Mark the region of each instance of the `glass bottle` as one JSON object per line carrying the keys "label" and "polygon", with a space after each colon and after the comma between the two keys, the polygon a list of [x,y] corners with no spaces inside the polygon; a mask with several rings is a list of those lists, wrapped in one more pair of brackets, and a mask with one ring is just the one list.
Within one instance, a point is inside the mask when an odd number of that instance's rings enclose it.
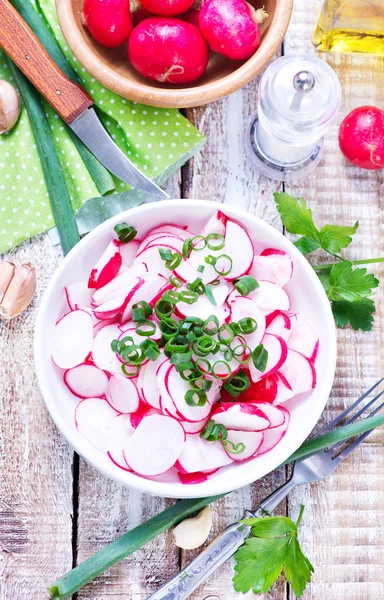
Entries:
{"label": "glass bottle", "polygon": [[331,51],[344,53],[349,52],[362,52],[374,54],[384,54],[384,0],[325,0],[320,15],[312,40],[320,51]]}

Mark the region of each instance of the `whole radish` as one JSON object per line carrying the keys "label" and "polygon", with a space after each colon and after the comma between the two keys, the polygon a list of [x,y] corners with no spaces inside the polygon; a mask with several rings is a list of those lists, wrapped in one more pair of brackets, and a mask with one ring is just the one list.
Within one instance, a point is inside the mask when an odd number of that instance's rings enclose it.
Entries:
{"label": "whole radish", "polygon": [[130,10],[129,0],[85,0],[82,16],[82,21],[84,25],[89,31],[92,37],[103,46],[110,47],[116,47],[124,43],[128,38],[132,30],[132,20]]}
{"label": "whole radish", "polygon": [[199,22],[200,28],[211,49],[232,59],[241,60],[247,59],[253,55],[260,45],[260,35],[259,26],[268,15],[262,9],[256,10],[244,0],[204,0],[200,11]]}
{"label": "whole radish", "polygon": [[132,18],[133,26],[135,27],[142,21],[147,18],[151,17],[152,15],[148,10],[144,8],[140,0],[130,0],[130,9]]}
{"label": "whole radish", "polygon": [[371,170],[376,170],[384,168],[384,111],[374,106],[362,106],[354,110],[347,115],[341,124],[339,132],[339,146],[346,159],[358,167]]}
{"label": "whole radish", "polygon": [[207,43],[198,28],[193,25],[174,18],[153,17],[141,22],[133,31],[128,43],[128,56],[135,69],[145,77],[164,83],[183,84],[191,82],[199,78],[204,72],[208,64],[209,52]]}
{"label": "whole radish", "polygon": [[188,10],[193,5],[195,0],[140,0],[143,7],[153,14],[161,16],[175,16],[180,14]]}

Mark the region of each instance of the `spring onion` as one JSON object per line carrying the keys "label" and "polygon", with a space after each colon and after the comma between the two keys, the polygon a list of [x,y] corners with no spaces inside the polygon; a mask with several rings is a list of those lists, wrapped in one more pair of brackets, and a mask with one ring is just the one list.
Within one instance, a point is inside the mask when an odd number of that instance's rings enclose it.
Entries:
{"label": "spring onion", "polygon": [[[212,367],[212,375],[216,378],[222,380],[229,378],[232,374],[231,368],[228,362],[227,362],[223,360],[219,360],[214,363]],[[224,374],[221,371],[223,366],[225,370]]]}
{"label": "spring onion", "polygon": [[225,325],[221,326],[218,332],[218,338],[221,343],[228,345],[234,340],[235,334],[233,330],[228,324],[223,324]]}
{"label": "spring onion", "polygon": [[182,260],[182,256],[177,252],[176,252],[172,254],[172,258],[168,260],[166,260],[165,264],[166,268],[173,271],[175,269],[179,266]]}
{"label": "spring onion", "polygon": [[141,320],[137,322],[136,327],[136,332],[139,336],[148,337],[155,334],[157,328],[155,323],[154,322],[147,319],[145,320]]}
{"label": "spring onion", "polygon": [[199,251],[203,250],[206,246],[206,239],[204,236],[198,235],[191,240],[191,249],[195,251]]}
{"label": "spring onion", "polygon": [[144,320],[152,315],[153,311],[153,310],[149,303],[145,302],[146,301],[141,301],[141,302],[134,304],[132,308],[132,321],[136,322],[139,321]]}
{"label": "spring onion", "polygon": [[189,304],[193,304],[197,301],[199,297],[199,293],[189,290],[185,290],[181,292],[180,291],[179,298],[180,302],[183,302]]}
{"label": "spring onion", "polygon": [[260,287],[255,278],[249,275],[246,275],[234,280],[233,285],[240,295],[246,296],[253,291]]}
{"label": "spring onion", "polygon": [[203,265],[199,265],[198,269],[196,270],[200,273],[204,273],[203,272],[205,268],[205,266]]}
{"label": "spring onion", "polygon": [[195,366],[198,371],[202,374],[206,374],[211,372],[211,364],[207,359],[203,358],[200,358],[195,361]]}
{"label": "spring onion", "polygon": [[140,370],[140,366],[136,365],[122,364],[121,369],[124,375],[129,378],[135,378],[138,374]]}
{"label": "spring onion", "polygon": [[217,306],[217,303],[215,297],[214,297],[212,289],[210,285],[206,285],[208,286],[205,286],[205,293],[212,305]]}
{"label": "spring onion", "polygon": [[188,258],[192,249],[192,238],[187,238],[184,242],[182,248],[182,255],[184,258]]}
{"label": "spring onion", "polygon": [[200,277],[197,277],[192,283],[188,284],[188,289],[199,294],[199,295],[204,294],[205,290],[205,287]]}
{"label": "spring onion", "polygon": [[179,278],[174,275],[171,275],[170,279],[169,277],[169,281],[173,287],[178,288],[183,287],[184,283],[182,279]]}
{"label": "spring onion", "polygon": [[252,353],[252,360],[255,367],[255,368],[261,372],[265,372],[268,360],[268,351],[264,348],[263,344],[259,344],[254,350]]}
{"label": "spring onion", "polygon": [[200,357],[204,357],[213,352],[216,347],[217,343],[213,337],[208,335],[203,335],[194,341],[192,345],[192,349],[195,354]]}
{"label": "spring onion", "polygon": [[228,434],[226,427],[224,425],[215,423],[215,421],[211,419],[206,426],[200,433],[200,437],[205,439],[208,441],[213,441],[224,440],[227,438]]}
{"label": "spring onion", "polygon": [[192,380],[190,384],[192,389],[198,390],[202,390],[207,392],[211,389],[213,382],[204,378],[200,377],[200,378]]}
{"label": "spring onion", "polygon": [[223,446],[228,453],[233,454],[240,454],[244,452],[246,447],[245,446],[241,441],[237,444],[235,444],[229,440],[223,440],[222,442]]}
{"label": "spring onion", "polygon": [[123,243],[127,243],[131,241],[135,238],[137,234],[137,230],[133,227],[128,225],[128,224],[124,222],[119,224],[114,227],[114,230],[118,236],[119,240]]}
{"label": "spring onion", "polygon": [[239,329],[239,333],[246,335],[253,333],[257,328],[257,323],[254,318],[247,317],[242,319],[237,323]]}
{"label": "spring onion", "polygon": [[192,355],[192,351],[187,351],[189,352],[180,353],[176,352],[171,355],[170,358],[170,363],[174,365],[182,365],[191,361]]}
{"label": "spring onion", "polygon": [[162,334],[165,339],[169,339],[177,334],[179,327],[178,323],[174,319],[167,317],[165,317],[160,320],[160,329]]}
{"label": "spring onion", "polygon": [[186,403],[190,406],[203,406],[206,404],[207,400],[207,396],[204,390],[198,390],[192,389],[187,391],[185,395],[185,399]]}
{"label": "spring onion", "polygon": [[204,321],[203,326],[203,330],[205,334],[210,335],[216,335],[218,332],[220,327],[218,319],[215,315],[211,315]]}
{"label": "spring onion", "polygon": [[117,354],[120,353],[120,346],[121,348],[120,341],[118,340],[113,340],[111,343],[111,350],[115,353]]}
{"label": "spring onion", "polygon": [[217,251],[222,249],[223,248],[224,248],[225,243],[225,239],[223,235],[214,233],[210,233],[206,238],[206,243],[207,247],[211,250]]}
{"label": "spring onion", "polygon": [[216,273],[220,275],[225,277],[226,276],[230,273],[232,269],[233,263],[232,259],[227,255],[226,254],[222,254],[216,259],[215,260],[214,264],[212,265]]}
{"label": "spring onion", "polygon": [[162,299],[161,299],[156,302],[154,309],[157,316],[160,319],[171,316],[174,310],[174,306],[170,301]]}
{"label": "spring onion", "polygon": [[180,301],[180,293],[175,290],[168,290],[163,294],[162,299],[172,303],[175,304]]}
{"label": "spring onion", "polygon": [[172,251],[168,248],[160,248],[158,251],[160,256],[162,260],[167,261],[172,260],[173,256],[173,255]]}
{"label": "spring onion", "polygon": [[140,345],[145,356],[151,360],[155,362],[160,355],[160,350],[156,342],[150,339],[145,339]]}
{"label": "spring onion", "polygon": [[189,348],[189,343],[184,336],[178,335],[169,339],[164,347],[164,352],[167,353],[172,354],[176,352],[184,352]]}
{"label": "spring onion", "polygon": [[250,381],[248,376],[243,372],[245,371],[241,371],[235,375],[224,384],[224,388],[233,398],[237,398],[241,393],[247,390],[251,386]]}

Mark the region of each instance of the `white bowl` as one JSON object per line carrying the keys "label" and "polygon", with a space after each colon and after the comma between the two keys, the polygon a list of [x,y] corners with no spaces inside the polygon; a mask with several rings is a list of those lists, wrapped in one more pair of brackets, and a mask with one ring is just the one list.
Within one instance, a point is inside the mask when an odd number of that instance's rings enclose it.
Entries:
{"label": "white bowl", "polygon": [[[185,200],[170,200],[145,205],[126,211],[101,225],[83,239],[64,259],[52,278],[43,297],[36,322],[35,343],[35,363],[38,380],[47,407],[57,426],[69,442],[82,457],[107,476],[123,484],[144,492],[165,497],[184,498],[202,497],[225,493],[254,482],[277,467],[300,446],[315,426],[325,406],[332,386],[336,361],[336,339],[334,322],[328,299],[318,278],[306,260],[291,242],[277,230],[257,217],[233,207],[207,201]],[[218,208],[246,228],[254,242],[256,252],[268,247],[275,247],[285,251],[294,258],[294,274],[286,288],[291,297],[293,310],[300,312],[318,334],[320,342],[316,364],[318,384],[314,390],[286,404],[291,412],[291,421],[286,435],[274,449],[261,457],[222,468],[205,482],[192,485],[148,480],[120,469],[111,462],[108,457],[95,448],[76,431],[74,420],[74,411],[77,401],[64,384],[61,371],[52,363],[51,357],[53,334],[55,323],[65,310],[65,295],[62,289],[69,283],[85,279],[110,240],[115,224],[126,221],[138,230],[141,237],[152,228],[163,223],[187,224],[196,233]]]}

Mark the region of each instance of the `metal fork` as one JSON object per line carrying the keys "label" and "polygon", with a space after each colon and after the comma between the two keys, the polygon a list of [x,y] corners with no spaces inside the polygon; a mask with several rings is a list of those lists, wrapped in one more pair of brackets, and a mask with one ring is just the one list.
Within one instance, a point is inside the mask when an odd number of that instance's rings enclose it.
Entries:
{"label": "metal fork", "polygon": [[[170,581],[165,584],[150,596],[147,600],[184,600],[212,574],[220,566],[236,552],[250,534],[251,527],[238,521],[227,528],[216,537],[192,562]],[[295,486],[323,480],[329,476],[335,469],[373,430],[370,430],[362,434],[338,455],[338,450],[350,440],[338,443],[331,447],[317,452],[310,456],[296,461],[291,478],[265,499],[261,503],[256,511],[246,511],[243,518],[260,517],[271,514],[281,502]],[[326,427],[320,431],[319,435],[330,431],[337,425],[370,395],[383,381],[384,381],[383,377]],[[360,408],[357,413],[350,417],[345,424],[353,422],[377,401],[384,394],[384,390]],[[366,416],[372,416],[379,412],[384,406],[384,402]]]}

